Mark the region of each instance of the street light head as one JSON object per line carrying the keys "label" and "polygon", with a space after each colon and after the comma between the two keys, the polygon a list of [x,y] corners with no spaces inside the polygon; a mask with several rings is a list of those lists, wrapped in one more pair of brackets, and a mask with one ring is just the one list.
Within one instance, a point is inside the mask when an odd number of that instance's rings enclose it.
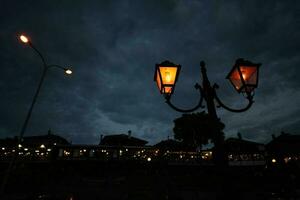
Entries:
{"label": "street light head", "polygon": [[27,37],[24,35],[20,35],[19,39],[24,43],[28,43],[29,41],[28,37]]}
{"label": "street light head", "polygon": [[73,73],[72,70],[68,69],[65,69],[65,73],[68,75],[71,75]]}
{"label": "street light head", "polygon": [[165,61],[160,64],[156,64],[155,70],[154,81],[156,81],[158,87],[161,94],[171,95],[174,91],[175,86],[181,67],[180,65],[177,65],[168,61]]}
{"label": "street light head", "polygon": [[227,76],[226,78],[229,79],[232,84],[236,90],[240,93],[240,92],[250,94],[256,87],[257,89],[258,81],[258,74],[259,68],[261,64],[256,64],[246,60],[239,58],[241,59],[237,59],[235,64],[230,72]]}

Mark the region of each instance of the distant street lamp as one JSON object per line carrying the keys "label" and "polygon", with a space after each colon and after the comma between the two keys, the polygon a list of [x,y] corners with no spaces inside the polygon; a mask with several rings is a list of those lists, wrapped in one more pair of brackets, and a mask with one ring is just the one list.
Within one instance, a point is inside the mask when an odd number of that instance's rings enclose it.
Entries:
{"label": "distant street lamp", "polygon": [[[25,132],[30,118],[35,104],[46,75],[49,68],[57,68],[63,70],[67,75],[71,75],[72,74],[72,70],[70,68],[66,68],[58,65],[48,65],[40,51],[34,46],[28,37],[24,35],[20,35],[19,38],[22,43],[27,44],[38,54],[42,61],[43,65],[43,69],[39,84],[34,96],[31,104],[24,122],[19,136],[18,139],[18,144],[22,145],[23,137]],[[7,171],[4,177],[0,190],[0,196],[3,194],[8,180],[11,170],[14,164],[18,154],[18,150],[17,150],[13,158],[9,164],[9,166]]]}
{"label": "distant street lamp", "polygon": [[[179,112],[185,113],[192,112],[200,108],[204,108],[203,104],[202,106],[203,99],[206,101],[207,111],[210,117],[216,122],[220,120],[217,116],[216,109],[215,100],[218,104],[217,108],[218,107],[222,107],[232,112],[242,112],[247,110],[251,107],[253,103],[254,89],[257,88],[258,82],[258,71],[261,64],[256,64],[246,60],[242,59],[237,59],[235,64],[230,72],[227,77],[233,85],[236,90],[240,93],[245,94],[248,101],[248,105],[241,109],[234,109],[227,106],[223,103],[217,95],[216,91],[219,87],[217,84],[211,85],[207,76],[206,71],[205,64],[202,60],[200,63],[202,76],[202,86],[196,83],[195,88],[199,91],[200,95],[199,101],[197,105],[190,109],[182,109],[177,107],[171,103],[171,97],[174,92],[175,86],[180,72],[181,66],[173,63],[169,61],[165,61],[159,64],[156,64],[155,71],[154,80],[157,83],[160,93],[164,95],[166,102],[170,107]],[[216,126],[213,134],[214,140],[215,149],[214,156],[215,165],[222,166],[226,164],[224,148],[224,138],[222,133],[220,129]]]}
{"label": "distant street lamp", "polygon": [[43,55],[41,53],[32,43],[27,36],[23,35],[20,35],[19,39],[24,43],[29,45],[39,56],[41,59],[43,63],[43,70],[42,75],[32,102],[28,112],[22,128],[20,133],[19,140],[21,142],[22,142],[23,136],[26,130],[28,123],[29,119],[30,119],[33,108],[35,104],[40,91],[41,87],[43,83],[48,70],[48,69],[53,68],[57,68],[63,70],[67,75],[71,75],[72,73],[71,69],[67,68],[57,65],[48,65],[45,60]]}

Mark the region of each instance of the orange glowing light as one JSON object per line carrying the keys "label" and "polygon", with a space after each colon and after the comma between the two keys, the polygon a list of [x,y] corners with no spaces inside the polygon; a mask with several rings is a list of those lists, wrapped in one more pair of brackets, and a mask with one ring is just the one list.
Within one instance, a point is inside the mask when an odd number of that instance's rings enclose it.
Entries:
{"label": "orange glowing light", "polygon": [[262,64],[255,64],[248,61],[242,59],[238,59],[233,67],[233,68],[227,77],[233,85],[235,89],[239,92],[243,92],[250,93],[257,87],[258,83],[258,72],[259,66]]}
{"label": "orange glowing light", "polygon": [[160,66],[160,71],[162,78],[163,83],[166,84],[174,85],[177,72],[177,68],[175,67],[168,67]]}
{"label": "orange glowing light", "polygon": [[166,73],[165,71],[165,78],[166,82],[171,82],[172,78],[171,74],[169,74],[171,73],[167,71]]}
{"label": "orange glowing light", "polygon": [[245,72],[244,71],[240,72],[242,73],[242,76],[245,81],[247,78],[247,76]]}
{"label": "orange glowing light", "polygon": [[157,83],[160,93],[165,94],[172,94],[174,90],[175,85],[178,77],[178,74],[180,70],[180,65],[177,65],[172,63],[168,61],[164,61],[163,63],[159,64],[156,65],[155,75],[154,80]]}

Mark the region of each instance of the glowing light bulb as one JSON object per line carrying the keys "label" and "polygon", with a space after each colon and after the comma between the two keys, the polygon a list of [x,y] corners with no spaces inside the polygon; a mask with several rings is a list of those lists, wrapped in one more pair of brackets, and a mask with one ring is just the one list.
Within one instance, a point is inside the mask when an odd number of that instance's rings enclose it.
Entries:
{"label": "glowing light bulb", "polygon": [[246,80],[246,76],[247,77],[245,73],[243,72],[242,71],[242,76],[244,80]]}
{"label": "glowing light bulb", "polygon": [[165,72],[165,78],[166,82],[171,82],[171,76],[170,72]]}
{"label": "glowing light bulb", "polygon": [[29,41],[29,40],[26,36],[22,35],[19,37],[22,42],[24,43],[28,43]]}
{"label": "glowing light bulb", "polygon": [[244,81],[245,80],[248,78],[247,74],[247,70],[241,70],[241,73]]}
{"label": "glowing light bulb", "polygon": [[71,75],[73,73],[72,70],[68,69],[66,69],[65,72],[66,74]]}

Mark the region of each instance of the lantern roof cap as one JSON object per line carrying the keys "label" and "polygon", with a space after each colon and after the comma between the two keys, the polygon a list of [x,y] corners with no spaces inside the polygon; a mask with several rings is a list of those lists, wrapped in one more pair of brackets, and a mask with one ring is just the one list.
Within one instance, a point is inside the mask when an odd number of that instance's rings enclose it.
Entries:
{"label": "lantern roof cap", "polygon": [[177,67],[181,65],[175,64],[173,63],[168,60],[166,60],[161,63],[156,65],[160,66],[171,67],[175,67],[173,66]]}
{"label": "lantern roof cap", "polygon": [[251,66],[259,66],[262,64],[260,63],[252,63],[251,61],[243,59],[244,58],[240,58],[236,60],[236,65],[240,65]]}

